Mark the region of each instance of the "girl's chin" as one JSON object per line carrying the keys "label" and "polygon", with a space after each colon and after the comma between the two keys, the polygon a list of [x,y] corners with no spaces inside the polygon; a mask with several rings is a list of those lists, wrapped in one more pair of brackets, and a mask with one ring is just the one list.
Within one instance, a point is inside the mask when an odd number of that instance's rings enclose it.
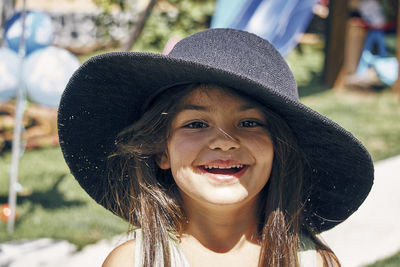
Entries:
{"label": "girl's chin", "polygon": [[244,202],[245,202],[248,197],[248,192],[244,190],[232,190],[224,189],[226,190],[219,189],[221,190],[211,190],[199,197],[204,200],[204,201],[209,203],[210,204],[221,206],[232,205],[240,204]]}
{"label": "girl's chin", "polygon": [[205,177],[208,180],[210,184],[217,186],[226,186],[235,185],[239,183],[240,183],[240,179],[234,176],[222,175],[210,175],[206,174],[201,176]]}

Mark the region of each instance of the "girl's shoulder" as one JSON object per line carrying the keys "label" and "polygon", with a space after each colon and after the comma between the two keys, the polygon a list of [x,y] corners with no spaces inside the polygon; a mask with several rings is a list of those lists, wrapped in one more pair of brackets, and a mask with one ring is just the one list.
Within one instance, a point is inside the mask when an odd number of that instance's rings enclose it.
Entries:
{"label": "girl's shoulder", "polygon": [[135,253],[136,241],[137,240],[134,239],[127,241],[114,249],[107,257],[104,262],[102,266],[103,267],[131,267],[135,265]]}

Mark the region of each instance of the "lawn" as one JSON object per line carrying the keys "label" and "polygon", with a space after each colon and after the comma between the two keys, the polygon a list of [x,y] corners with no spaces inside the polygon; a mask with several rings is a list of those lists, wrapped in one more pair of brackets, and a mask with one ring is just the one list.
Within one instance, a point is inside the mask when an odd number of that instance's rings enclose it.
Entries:
{"label": "lawn", "polygon": [[302,55],[298,50],[293,51],[288,57],[289,64],[293,71],[299,86],[299,92],[302,102],[307,105],[338,123],[346,129],[353,133],[367,148],[370,152],[374,161],[376,161],[400,154],[400,125],[399,121],[400,113],[400,101],[394,95],[391,88],[383,88],[379,90],[329,90],[321,86],[321,72],[323,61],[322,44],[304,46]]}
{"label": "lawn", "polygon": [[400,265],[400,251],[394,255],[385,259],[380,260],[372,264],[365,266],[366,267],[399,267]]}
{"label": "lawn", "polygon": [[[79,248],[104,238],[109,238],[117,234],[125,232],[128,228],[127,224],[100,206],[87,195],[71,175],[64,161],[59,147],[26,151],[21,158],[19,172],[19,181],[23,186],[23,190],[18,197],[18,217],[16,222],[14,235],[7,234],[6,223],[0,221],[0,242],[20,239],[46,237],[58,239],[64,239],[76,244]],[[10,163],[10,153],[0,157],[0,203],[7,203],[8,189],[8,167]]]}
{"label": "lawn", "polygon": [[[20,161],[19,176],[19,181],[23,186],[23,190],[18,197],[18,217],[16,224],[15,233],[11,235],[7,233],[5,223],[0,221],[0,242],[30,238],[48,237],[68,240],[81,248],[88,244],[126,232],[128,228],[127,224],[94,202],[80,187],[70,174],[61,154],[59,147],[50,147],[25,152]],[[337,122],[350,131],[363,142],[376,161],[400,154],[400,125],[399,121],[400,113],[400,102],[394,97],[390,88],[374,91],[339,91],[329,90],[321,86],[320,77],[323,61],[322,47],[319,43],[315,45],[304,45],[301,54],[298,49],[289,55],[288,60],[298,82],[302,102]],[[10,162],[10,153],[6,153],[0,156],[0,203],[7,203],[8,189],[8,170]],[[368,267],[400,266],[400,253]]]}

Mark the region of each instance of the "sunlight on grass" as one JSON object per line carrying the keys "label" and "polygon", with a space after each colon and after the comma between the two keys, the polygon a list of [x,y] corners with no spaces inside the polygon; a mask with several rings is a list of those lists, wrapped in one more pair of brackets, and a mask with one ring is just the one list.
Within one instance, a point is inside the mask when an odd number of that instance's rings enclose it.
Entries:
{"label": "sunlight on grass", "polygon": [[374,161],[376,161],[400,154],[400,125],[399,121],[400,113],[400,104],[394,95],[390,87],[385,90],[377,91],[367,90],[363,91],[345,90],[337,91],[325,88],[321,84],[321,75],[324,61],[323,46],[322,42],[310,45],[302,45],[301,51],[297,49],[293,50],[287,57],[287,61],[293,72],[299,87],[299,94],[301,98],[301,102],[327,117],[333,120],[352,133],[364,144],[371,154]]}
{"label": "sunlight on grass", "polygon": [[[23,186],[23,190],[18,197],[18,217],[16,222],[14,235],[7,234],[6,223],[0,221],[0,242],[11,240],[39,238],[44,237],[67,240],[75,244],[80,248],[88,244],[126,232],[128,228],[127,224],[107,211],[88,196],[71,175],[62,157],[60,149],[56,147],[28,151],[20,158],[19,181]],[[0,179],[0,203],[7,202],[9,183],[8,185],[7,169],[10,163],[10,157],[9,153],[0,157],[0,173],[4,174],[4,179]]]}
{"label": "sunlight on grass", "polygon": [[365,93],[346,91],[339,92],[330,90],[322,93],[302,98],[302,102],[307,105],[336,122],[346,129],[353,133],[366,147],[370,152],[374,161],[376,161],[400,154],[400,125],[399,121],[400,113],[400,106],[399,102],[394,96],[390,88],[386,90],[378,93]]}
{"label": "sunlight on grass", "polygon": [[400,251],[398,252],[392,256],[382,260],[380,260],[372,264],[367,265],[364,267],[396,267],[400,266]]}

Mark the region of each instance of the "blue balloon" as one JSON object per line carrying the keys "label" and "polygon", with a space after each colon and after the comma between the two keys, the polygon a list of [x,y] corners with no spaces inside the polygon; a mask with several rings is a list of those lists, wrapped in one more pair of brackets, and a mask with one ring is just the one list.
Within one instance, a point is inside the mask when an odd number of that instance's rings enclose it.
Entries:
{"label": "blue balloon", "polygon": [[24,63],[23,70],[23,79],[27,90],[28,96],[32,101],[45,106],[56,108],[58,107],[61,96],[71,76],[80,65],[80,63],[76,57],[68,51],[64,49],[50,46],[36,51],[27,57]]}
{"label": "blue balloon", "polygon": [[[26,11],[25,24],[25,41],[26,55],[27,55],[38,49],[43,48],[49,46],[53,42],[54,36],[54,32],[51,17],[44,12],[34,11]],[[10,18],[6,21],[5,25],[5,29],[4,38],[9,48],[10,48],[18,53],[20,40],[22,33],[22,12],[17,12]]]}
{"label": "blue balloon", "polygon": [[4,47],[0,47],[0,102],[4,102],[14,97],[15,97],[19,84],[18,83],[18,71],[20,60],[17,54],[13,51],[9,49]]}

